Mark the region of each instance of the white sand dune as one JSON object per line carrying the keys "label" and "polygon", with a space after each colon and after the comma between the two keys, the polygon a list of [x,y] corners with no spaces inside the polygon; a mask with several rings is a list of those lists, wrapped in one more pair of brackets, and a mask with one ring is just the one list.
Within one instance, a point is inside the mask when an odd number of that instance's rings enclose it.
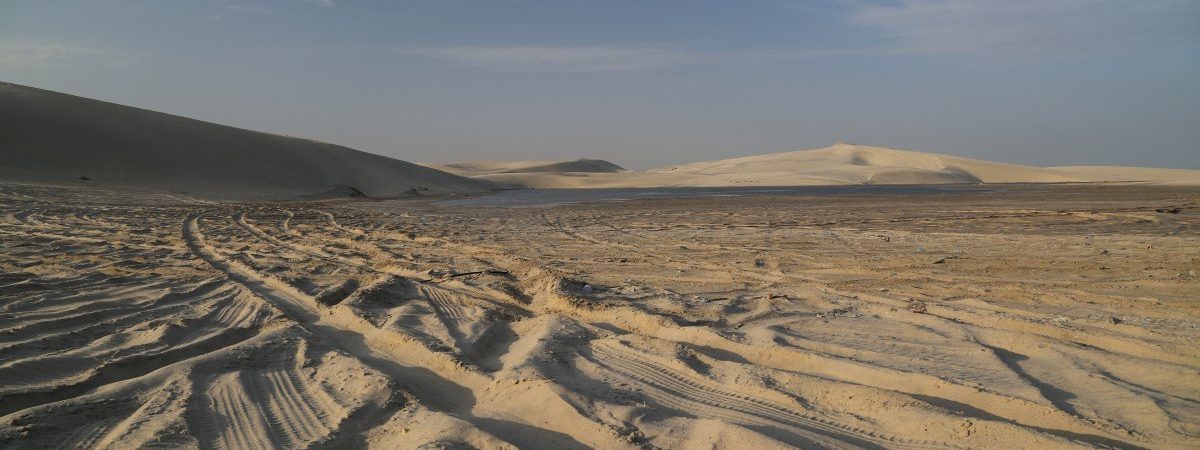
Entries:
{"label": "white sand dune", "polygon": [[9,83],[0,84],[0,179],[51,182],[87,181],[97,184],[144,187],[225,197],[264,198],[289,198],[327,194],[331,196],[363,195],[380,197],[402,195],[416,191],[435,193],[484,191],[490,188],[489,183],[445,173],[414,164],[322,142],[251,131]]}
{"label": "white sand dune", "polygon": [[[515,173],[498,171],[462,174],[492,181],[510,187],[545,188],[665,187],[770,186],[881,184],[1016,183],[1102,182],[1108,181],[1183,184],[1200,184],[1200,171],[1192,170],[1110,167],[1077,167],[1045,168],[1002,163],[946,155],[843,143],[839,143],[827,148],[779,153],[671,166],[642,172],[593,173],[572,172],[564,173],[542,172]],[[492,167],[505,167],[500,163],[493,163]]]}
{"label": "white sand dune", "polygon": [[1039,168],[912,151],[839,143],[828,148],[780,153],[674,166],[649,171],[653,173],[678,173],[692,175],[703,175],[732,180],[742,177],[752,177],[771,180],[798,180],[803,185],[810,181],[836,180],[849,184],[966,183],[1045,182],[1067,182],[1079,180]]}
{"label": "white sand dune", "polygon": [[604,160],[582,158],[568,161],[466,161],[441,164],[437,163],[418,163],[424,166],[464,176],[474,177],[498,174],[512,174],[516,173],[527,174],[550,173],[613,173],[625,171],[622,167]]}

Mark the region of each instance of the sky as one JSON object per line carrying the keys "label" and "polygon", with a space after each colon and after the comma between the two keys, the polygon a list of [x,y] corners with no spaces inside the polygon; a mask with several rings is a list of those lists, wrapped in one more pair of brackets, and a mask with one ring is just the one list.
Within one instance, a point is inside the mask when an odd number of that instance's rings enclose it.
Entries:
{"label": "sky", "polygon": [[606,159],[632,169],[828,146],[839,141],[949,154],[1029,165],[1129,165],[1200,169],[1200,1],[1192,0],[368,0],[0,0],[0,80],[246,128],[325,141],[410,161]]}

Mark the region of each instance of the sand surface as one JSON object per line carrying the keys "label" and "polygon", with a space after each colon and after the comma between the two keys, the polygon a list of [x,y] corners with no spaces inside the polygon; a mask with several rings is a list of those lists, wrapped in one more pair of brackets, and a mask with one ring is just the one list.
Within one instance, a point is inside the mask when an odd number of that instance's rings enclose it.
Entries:
{"label": "sand surface", "polygon": [[535,208],[456,208],[423,200],[220,203],[174,194],[0,183],[0,448],[790,448],[1194,448],[1200,445],[1200,192],[1193,187],[1115,186],[1008,186],[997,192],[828,196],[673,198]]}
{"label": "sand surface", "polygon": [[1052,167],[1051,170],[1092,182],[1147,182],[1157,184],[1186,185],[1200,185],[1200,170],[1152,168],[1112,166],[1064,166],[1062,167]]}
{"label": "sand surface", "polygon": [[510,164],[522,165],[528,163],[472,162],[430,166],[454,171],[453,167],[469,168],[455,173],[518,188],[592,188],[845,185],[868,184],[1044,183],[1085,182],[1146,182],[1158,184],[1200,185],[1200,170],[1111,167],[1063,167],[1045,168],[1002,163],[929,153],[843,143],[839,143],[827,148],[779,153],[671,166],[647,171],[598,172],[592,171],[532,171],[508,170]]}
{"label": "sand surface", "polygon": [[150,111],[7,83],[0,83],[0,180],[67,182],[100,187],[132,186],[222,198],[289,199],[308,197],[345,197],[356,195],[379,197],[409,195],[414,193],[483,192],[493,187],[490,183],[441,172],[414,164],[326,143],[251,131]]}

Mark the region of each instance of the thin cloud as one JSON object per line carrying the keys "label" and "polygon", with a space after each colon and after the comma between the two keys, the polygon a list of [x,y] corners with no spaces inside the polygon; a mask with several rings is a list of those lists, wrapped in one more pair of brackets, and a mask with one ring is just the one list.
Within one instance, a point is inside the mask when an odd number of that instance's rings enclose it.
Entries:
{"label": "thin cloud", "polygon": [[226,6],[226,10],[234,11],[239,13],[252,14],[270,14],[274,12],[270,10],[265,8],[255,6],[236,4]]}
{"label": "thin cloud", "polygon": [[1028,57],[1097,53],[1200,42],[1200,3],[1192,0],[902,0],[891,4],[851,2],[851,20],[853,24],[877,31],[892,42],[888,45],[894,52]]}
{"label": "thin cloud", "polygon": [[[753,63],[844,56],[918,55],[950,55],[1002,59],[1037,59],[1075,55],[1103,54],[1161,46],[1195,45],[1200,39],[1200,0],[902,0],[886,3],[864,0],[826,0],[820,5],[841,4],[839,15],[847,28],[876,38],[874,43],[849,46],[774,48],[753,48],[715,51],[677,46],[460,46],[405,48],[403,52],[462,65],[500,71],[565,73],[657,70],[683,64],[712,63]],[[784,2],[777,5],[803,13],[823,11],[810,2]]]}
{"label": "thin cloud", "polygon": [[683,63],[694,62],[702,58],[682,48],[665,46],[657,47],[579,46],[510,46],[496,47],[474,46],[454,46],[450,47],[427,47],[402,49],[404,53],[412,54],[472,66],[503,71],[528,72],[598,72],[652,70]]}

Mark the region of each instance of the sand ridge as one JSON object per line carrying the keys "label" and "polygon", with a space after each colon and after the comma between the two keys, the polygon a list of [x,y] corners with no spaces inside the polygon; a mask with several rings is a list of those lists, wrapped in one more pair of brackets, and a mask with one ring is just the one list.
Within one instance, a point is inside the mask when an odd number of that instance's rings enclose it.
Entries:
{"label": "sand ridge", "polygon": [[457,176],[398,160],[321,142],[251,131],[8,83],[0,83],[0,125],[5,139],[0,140],[0,179],[107,187],[136,187],[229,199],[284,199],[361,196],[381,197],[458,192],[485,192],[494,187],[489,183]]}
{"label": "sand ridge", "polygon": [[492,162],[478,166],[492,169],[458,172],[464,175],[516,188],[610,188],[665,187],[778,186],[884,184],[1042,183],[1143,182],[1161,184],[1200,185],[1200,170],[1111,167],[1057,167],[1045,168],[1002,163],[953,156],[880,147],[839,143],[826,148],[778,153],[671,166],[644,171],[600,172],[514,172],[505,170],[507,163]]}
{"label": "sand ridge", "polygon": [[574,160],[564,161],[468,161],[449,163],[419,163],[424,166],[464,176],[475,177],[500,174],[570,173],[609,173],[625,171],[625,169],[608,161],[583,158]]}

